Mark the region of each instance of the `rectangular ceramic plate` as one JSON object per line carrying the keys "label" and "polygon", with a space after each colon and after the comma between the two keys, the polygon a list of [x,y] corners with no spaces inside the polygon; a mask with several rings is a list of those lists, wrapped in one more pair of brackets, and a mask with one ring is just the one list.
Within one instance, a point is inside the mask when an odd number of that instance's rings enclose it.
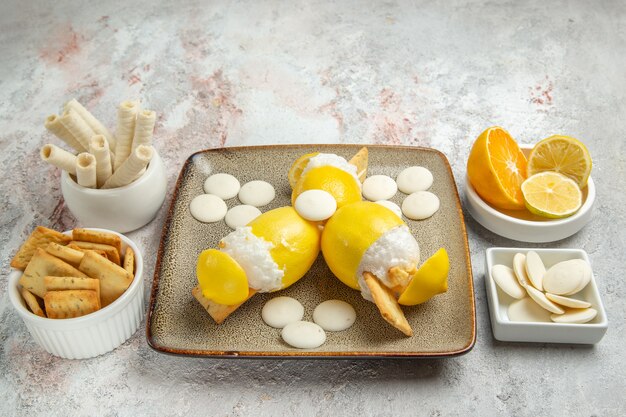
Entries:
{"label": "rectangular ceramic plate", "polygon": [[[307,275],[291,287],[278,293],[299,300],[305,308],[305,320],[312,321],[313,308],[325,300],[340,299],[353,305],[357,313],[357,321],[350,329],[340,332],[327,332],[327,342],[317,349],[301,350],[292,348],[281,340],[280,331],[264,324],[260,314],[263,304],[277,294],[258,294],[245,303],[221,325],[216,325],[190,293],[196,284],[195,267],[197,255],[206,248],[214,248],[230,230],[223,221],[207,224],[196,221],[189,213],[189,204],[194,197],[203,193],[203,182],[212,173],[225,172],[236,176],[242,184],[252,180],[266,180],[275,186],[276,198],[268,205],[261,208],[263,212],[290,204],[290,187],[286,176],[293,161],[303,154],[315,151],[338,154],[348,159],[360,149],[361,145],[315,145],[281,146],[268,146],[215,149],[198,152],[190,156],[182,168],[163,230],[155,271],[147,322],[147,339],[151,347],[164,353],[213,357],[430,357],[458,355],[469,351],[475,343],[475,310],[471,266],[464,221],[455,182],[447,158],[440,152],[432,149],[408,147],[368,146],[370,158],[368,175],[385,174],[394,178],[406,167],[417,165],[427,167],[434,174],[434,183],[430,190],[440,198],[441,208],[432,218],[421,221],[406,220],[421,249],[422,261],[443,246],[450,257],[449,290],[421,305],[403,309],[414,331],[414,337],[406,337],[383,320],[374,304],[363,300],[359,292],[347,287],[334,277],[326,265],[321,254]],[[391,200],[401,205],[405,195],[399,192]],[[240,203],[234,198],[226,202],[229,208]]]}

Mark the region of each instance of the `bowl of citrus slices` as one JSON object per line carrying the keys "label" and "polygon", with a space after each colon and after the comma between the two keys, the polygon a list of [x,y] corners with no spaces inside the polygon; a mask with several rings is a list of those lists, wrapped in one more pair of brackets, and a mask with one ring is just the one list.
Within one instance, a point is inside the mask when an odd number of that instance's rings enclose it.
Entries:
{"label": "bowl of citrus slices", "polygon": [[506,130],[497,126],[486,129],[474,142],[468,159],[465,192],[468,211],[478,223],[495,233],[510,239],[527,242],[550,242],[560,240],[575,234],[586,225],[591,218],[596,191],[591,175],[592,161],[589,151],[582,142],[569,136],[553,135],[529,146],[520,146]]}

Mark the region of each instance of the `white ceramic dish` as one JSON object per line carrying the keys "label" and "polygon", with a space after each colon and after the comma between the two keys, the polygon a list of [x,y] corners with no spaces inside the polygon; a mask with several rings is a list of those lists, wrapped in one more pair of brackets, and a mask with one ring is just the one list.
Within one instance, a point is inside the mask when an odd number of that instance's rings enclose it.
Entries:
{"label": "white ceramic dish", "polygon": [[156,152],[144,174],[138,179],[127,186],[110,189],[91,189],[80,186],[64,170],[61,176],[61,187],[63,196],[69,209],[81,224],[112,230],[123,233],[138,229],[152,220],[165,200],[167,181],[165,168],[162,160]]}
{"label": "white ceramic dish", "polygon": [[81,359],[95,357],[115,349],[127,340],[135,333],[144,317],[143,266],[143,260],[142,255],[135,243],[121,234],[123,251],[127,245],[131,247],[135,254],[136,270],[134,280],[126,291],[114,302],[98,311],[81,317],[69,319],[51,319],[39,317],[28,310],[19,292],[17,283],[23,271],[13,270],[9,276],[8,292],[11,302],[34,339],[40,346],[53,355],[69,359]]}
{"label": "white ceramic dish", "polygon": [[588,255],[584,250],[576,249],[540,249],[518,248],[489,248],[486,252],[486,264],[485,283],[493,334],[495,339],[503,341],[534,342],[583,344],[594,344],[600,341],[608,328],[608,321],[596,283],[593,273],[590,283],[576,296],[591,303],[593,308],[597,310],[598,314],[592,321],[584,324],[565,324],[549,322],[544,323],[528,322],[510,322],[507,315],[508,306],[515,300],[500,289],[491,277],[489,272],[494,265],[503,264],[512,267],[514,255],[519,252],[525,253],[532,249],[539,254],[547,268],[559,262],[572,259],[583,259],[591,265]]}

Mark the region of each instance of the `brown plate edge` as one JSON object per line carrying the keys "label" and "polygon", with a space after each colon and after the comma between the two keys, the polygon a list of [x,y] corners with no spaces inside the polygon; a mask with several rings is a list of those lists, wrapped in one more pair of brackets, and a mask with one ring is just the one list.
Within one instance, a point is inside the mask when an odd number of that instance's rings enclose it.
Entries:
{"label": "brown plate edge", "polygon": [[[349,144],[313,144],[267,145],[209,148],[192,153],[185,161],[177,179],[163,227],[155,266],[152,286],[146,320],[146,336],[148,345],[157,352],[178,356],[213,358],[236,358],[279,359],[303,358],[316,359],[368,359],[411,358],[415,359],[438,358],[444,358],[464,355],[474,347],[476,340],[476,314],[472,267],[467,232],[459,194],[454,175],[448,159],[443,152],[433,148],[397,145],[364,144],[353,143]],[[237,151],[287,147],[291,148],[334,147],[342,147],[363,148],[385,148],[418,150],[436,153],[442,159],[453,181],[457,210],[461,219],[465,250],[471,311],[471,337],[468,344],[460,349],[454,351],[436,352],[358,352],[354,351],[346,352],[320,352],[292,351],[280,352],[246,351],[204,350],[170,348],[157,343],[152,333],[152,320],[156,304],[156,298],[159,287],[161,265],[166,239],[169,235],[174,206],[177,199],[182,180],[192,160],[196,155],[210,152]]]}

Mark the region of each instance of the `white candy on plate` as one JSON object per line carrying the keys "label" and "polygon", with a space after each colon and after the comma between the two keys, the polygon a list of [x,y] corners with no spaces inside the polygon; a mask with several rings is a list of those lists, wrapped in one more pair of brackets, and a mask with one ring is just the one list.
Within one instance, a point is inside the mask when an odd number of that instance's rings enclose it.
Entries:
{"label": "white candy on plate", "polygon": [[573,308],[586,308],[591,307],[591,303],[585,301],[567,297],[562,296],[549,293],[545,293],[545,295],[549,300],[562,306]]}
{"label": "white candy on plate", "polygon": [[526,297],[526,291],[519,283],[513,271],[510,267],[503,265],[494,265],[491,270],[491,276],[499,287],[508,295],[516,299],[521,299]]}
{"label": "white candy on plate", "polygon": [[296,198],[294,207],[300,216],[309,221],[321,221],[330,218],[335,212],[337,208],[337,204],[335,198],[329,193],[325,191],[316,189],[312,189],[303,192]]}
{"label": "white candy on plate", "polygon": [[550,312],[540,307],[538,304],[528,297],[518,300],[517,300],[509,305],[507,312],[508,317],[510,321],[519,322],[550,322]]}
{"label": "white candy on plate", "polygon": [[525,288],[532,299],[542,308],[552,313],[557,314],[563,314],[565,311],[548,299],[546,297],[544,293],[538,290],[531,285],[527,285]]}
{"label": "white candy on plate", "polygon": [[215,195],[225,200],[236,197],[241,187],[239,180],[235,177],[226,173],[218,173],[208,177],[205,181],[203,186],[205,193]]}
{"label": "white candy on plate", "polygon": [[326,335],[323,329],[317,324],[305,321],[297,321],[288,324],[281,330],[281,336],[285,342],[295,348],[308,349],[316,348],[322,345],[326,339]]}
{"label": "white candy on plate", "polygon": [[269,204],[275,197],[275,189],[271,184],[265,181],[255,180],[247,183],[242,186],[238,194],[239,200],[244,204],[259,207]]}
{"label": "white candy on plate", "polygon": [[557,323],[561,323],[578,324],[586,323],[592,320],[596,317],[597,313],[596,309],[590,308],[584,309],[573,309],[567,310],[564,314],[558,315],[551,315],[551,320]]}
{"label": "white candy on plate", "polygon": [[398,188],[400,191],[406,194],[411,194],[418,191],[426,191],[432,186],[433,180],[433,174],[427,169],[420,166],[413,166],[405,169],[397,176],[396,180]]}
{"label": "white candy on plate", "polygon": [[520,285],[523,286],[531,284],[526,271],[526,256],[522,253],[515,253],[513,260],[513,269],[515,273],[517,279]]}
{"label": "white candy on plate", "polygon": [[407,196],[402,203],[402,213],[408,218],[414,220],[422,220],[432,216],[440,208],[440,202],[437,196],[430,192],[426,191],[418,191]]}
{"label": "white candy on plate", "polygon": [[269,326],[276,328],[283,328],[291,323],[301,321],[304,315],[304,308],[300,302],[293,298],[284,296],[281,296],[270,299],[263,307],[261,313],[263,321]]}
{"label": "white candy on plate", "polygon": [[190,211],[193,217],[197,219],[198,221],[207,223],[216,222],[224,218],[227,212],[227,205],[220,197],[210,194],[203,194],[195,197],[190,204]]}
{"label": "white candy on plate", "polygon": [[313,313],[313,321],[325,330],[328,331],[342,331],[351,327],[354,323],[356,319],[356,313],[352,305],[344,301],[338,300],[328,300],[319,304],[315,309]]}
{"label": "white candy on plate", "polygon": [[395,213],[398,217],[402,218],[402,211],[400,207],[395,203],[391,201],[387,200],[380,200],[375,202],[375,203],[383,206],[389,209]]}
{"label": "white candy on plate", "polygon": [[246,225],[257,217],[262,214],[260,210],[256,207],[249,205],[238,205],[233,207],[228,210],[225,216],[225,222],[230,228],[235,229],[238,227]]}
{"label": "white candy on plate", "polygon": [[543,278],[543,287],[546,292],[558,295],[569,295],[577,293],[585,287],[589,282],[591,278],[591,269],[587,263],[581,259],[573,259],[560,262],[554,265],[547,270]]}
{"label": "white candy on plate", "polygon": [[365,198],[371,201],[386,200],[390,199],[396,194],[398,187],[395,180],[389,176],[383,175],[372,175],[374,176],[367,177],[363,183],[362,188],[362,193]]}
{"label": "white candy on plate", "polygon": [[545,267],[542,261],[537,252],[533,251],[529,251],[526,255],[526,272],[530,282],[538,291],[543,291],[543,278],[546,271]]}

